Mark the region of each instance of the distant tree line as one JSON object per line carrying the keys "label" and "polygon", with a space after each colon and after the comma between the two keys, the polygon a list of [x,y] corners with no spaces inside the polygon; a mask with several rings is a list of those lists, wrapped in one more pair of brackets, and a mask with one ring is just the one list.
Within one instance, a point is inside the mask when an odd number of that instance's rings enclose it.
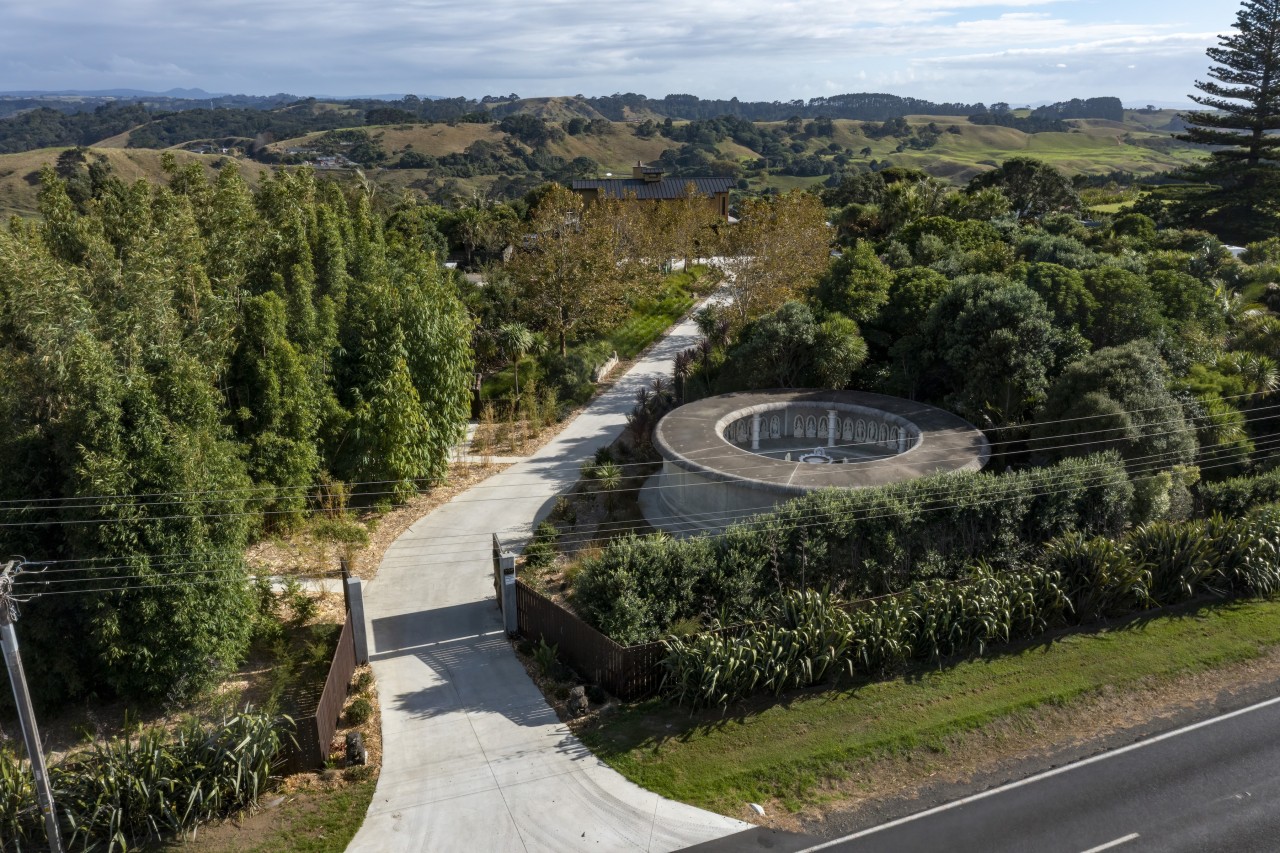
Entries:
{"label": "distant tree line", "polygon": [[1043,132],[1065,132],[1070,129],[1061,119],[1038,116],[1021,116],[1007,109],[994,109],[973,114],[968,117],[970,122],[977,125],[994,125],[1012,128],[1028,134]]}
{"label": "distant tree line", "polygon": [[688,94],[672,94],[658,100],[633,93],[583,99],[592,107],[606,117],[616,121],[627,119],[627,112],[649,112],[675,119],[705,119],[729,116],[755,121],[784,121],[791,117],[847,119],[878,121],[913,114],[946,115],[967,115],[984,109],[982,104],[937,103],[925,100],[880,93],[858,93],[789,101],[755,102],[732,99],[704,99]]}
{"label": "distant tree line", "polygon": [[297,96],[282,94],[266,96],[244,95],[215,95],[203,98],[186,98],[161,95],[97,95],[57,96],[28,93],[21,96],[0,96],[0,118],[37,109],[45,108],[69,115],[91,112],[104,107],[108,108],[141,107],[151,112],[170,112],[198,108],[248,108],[262,110],[275,109],[297,101]]}
{"label": "distant tree line", "polygon": [[272,141],[297,137],[315,131],[363,125],[363,116],[335,110],[318,109],[314,99],[307,99],[284,108],[267,112],[249,109],[197,109],[158,115],[131,133],[127,146],[138,148],[164,148],[192,140],[231,136],[252,139],[259,138],[259,145]]}
{"label": "distant tree line", "polygon": [[[796,120],[817,122],[811,135],[821,136],[820,125],[838,119],[885,122],[913,114],[970,116],[976,123],[1003,124],[1029,132],[1066,129],[1061,120],[1071,118],[1123,119],[1123,111],[1118,98],[1076,99],[1039,108],[1025,119],[1010,112],[1007,105],[937,103],[885,94],[853,94],[793,101],[755,102],[701,99],[691,95],[669,95],[657,100],[632,93],[573,99],[585,115],[556,126],[530,113],[526,102],[507,96],[429,99],[411,95],[396,101],[356,99],[341,102],[345,109],[321,109],[313,97],[282,103],[284,95],[245,104],[225,105],[227,99],[199,100],[160,99],[146,102],[108,103],[89,111],[73,112],[67,103],[40,101],[41,107],[0,119],[0,153],[12,153],[41,147],[90,145],[132,128],[130,147],[161,148],[199,139],[235,137],[257,140],[258,146],[320,130],[372,125],[423,122],[498,122],[505,132],[533,147],[541,147],[562,134],[604,133],[604,121],[624,121],[639,113],[650,113],[674,121],[710,121],[719,126],[702,125],[676,141],[698,142],[709,133],[756,148],[748,139],[758,135],[751,122]],[[654,135],[658,126],[651,121],[642,135]],[[0,116],[4,115],[5,101],[0,101]]]}
{"label": "distant tree line", "polygon": [[1036,108],[1030,114],[1035,118],[1080,119],[1102,119],[1120,122],[1124,120],[1124,109],[1119,97],[1099,97],[1086,99],[1073,99]]}
{"label": "distant tree line", "polygon": [[89,112],[70,115],[44,106],[0,121],[0,153],[15,153],[47,147],[89,145],[126,131],[150,120],[151,114],[143,107],[135,105],[123,107],[104,106]]}

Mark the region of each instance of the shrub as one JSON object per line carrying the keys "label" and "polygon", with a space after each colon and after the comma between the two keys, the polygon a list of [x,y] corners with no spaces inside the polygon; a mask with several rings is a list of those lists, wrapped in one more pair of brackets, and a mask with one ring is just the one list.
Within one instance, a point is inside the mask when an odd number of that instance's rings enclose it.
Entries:
{"label": "shrub", "polygon": [[255,605],[252,618],[251,641],[252,647],[261,650],[271,649],[277,644],[283,641],[284,627],[280,618],[280,601],[272,587],[272,582],[269,577],[261,576],[256,578],[251,587]]}
{"label": "shrub", "polygon": [[667,638],[662,691],[670,700],[695,707],[728,703],[765,690],[773,693],[818,684],[837,674],[879,675],[911,659],[926,660],[985,650],[990,645],[1034,637],[1067,621],[1088,622],[1208,594],[1276,595],[1280,590],[1280,505],[1271,504],[1242,519],[1213,518],[1196,522],[1146,524],[1117,540],[1071,532],[1052,540],[1030,567],[997,573],[981,562],[960,582],[918,581],[903,592],[846,605],[834,596],[807,591],[785,593],[766,622],[750,623],[728,630]]}
{"label": "shrub", "polygon": [[735,632],[666,639],[663,690],[674,701],[696,707],[728,703],[758,692],[779,692],[822,683],[837,675],[880,674],[912,658],[927,659],[983,650],[990,644],[1037,636],[1048,628],[1062,622],[1070,607],[1057,574],[1038,569],[997,574],[980,565],[965,583],[930,582],[915,584],[904,593],[845,606],[836,596],[808,591],[787,593],[774,610],[771,622],[747,625]]}
{"label": "shrub", "polygon": [[577,518],[577,514],[576,509],[572,501],[566,496],[562,496],[557,498],[552,512],[552,516],[570,525],[576,524]]}
{"label": "shrub", "polygon": [[525,549],[523,553],[526,568],[533,570],[540,570],[548,567],[554,562],[556,551],[556,541],[559,534],[557,528],[551,523],[544,521],[537,526],[533,539]]}
{"label": "shrub", "polygon": [[1204,522],[1205,536],[1212,545],[1216,565],[1215,586],[1207,591],[1254,596],[1274,596],[1280,591],[1280,508],[1273,504],[1258,510],[1245,519],[1229,519],[1215,515]]}
{"label": "shrub", "polygon": [[358,694],[365,694],[371,689],[374,683],[374,677],[371,670],[364,670],[357,675],[352,685],[351,692]]}
{"label": "shrub", "polygon": [[362,697],[358,697],[349,704],[345,711],[345,718],[348,726],[358,726],[362,725],[372,717],[373,710],[372,703],[366,698]]}
{"label": "shrub", "polygon": [[606,362],[613,351],[606,342],[593,342],[572,348],[564,357],[557,351],[551,351],[541,357],[543,381],[555,388],[559,399],[571,404],[583,403],[590,398],[595,388],[593,378],[595,370]]}
{"label": "shrub", "polygon": [[1154,522],[1140,526],[1126,536],[1125,543],[1128,551],[1134,561],[1147,567],[1151,577],[1150,594],[1154,601],[1160,604],[1172,604],[1191,598],[1217,571],[1216,550],[1206,536],[1204,524],[1197,521],[1177,524],[1165,522]]}
{"label": "shrub", "polygon": [[287,578],[281,597],[287,602],[291,613],[290,624],[297,626],[305,625],[315,617],[319,604],[319,598],[308,593],[297,578]]}
{"label": "shrub", "polygon": [[360,546],[366,546],[369,541],[369,532],[365,525],[351,518],[339,517],[335,518],[318,518],[312,524],[312,533],[318,539],[345,544]]}
{"label": "shrub", "polygon": [[[252,804],[268,789],[282,754],[282,734],[293,721],[247,710],[211,726],[189,721],[174,736],[158,728],[96,744],[50,768],[49,777],[68,849],[125,848],[135,841],[156,840],[177,835],[205,821]],[[20,848],[39,849],[44,839],[43,821],[30,785],[23,781],[31,776],[28,765],[0,749],[0,837]]]}
{"label": "shrub", "polygon": [[941,475],[880,488],[818,492],[787,503],[774,512],[728,530],[723,535],[676,541],[664,536],[618,538],[611,541],[599,557],[586,560],[573,586],[574,606],[584,619],[620,643],[640,643],[663,635],[675,620],[700,616],[732,623],[756,617],[786,589],[826,588],[843,597],[860,598],[900,590],[917,580],[959,578],[974,560],[985,559],[996,569],[1008,569],[1033,556],[1040,544],[1073,529],[1096,535],[1119,535],[1128,519],[1133,491],[1117,456],[1108,454],[1062,461],[1054,467],[1000,475],[965,473]]}
{"label": "shrub", "polygon": [[533,652],[533,657],[542,677],[550,677],[557,671],[558,667],[557,655],[558,651],[558,644],[547,644],[543,637]]}
{"label": "shrub", "polygon": [[1120,544],[1104,537],[1088,537],[1076,530],[1050,543],[1041,558],[1040,565],[1060,575],[1077,621],[1086,622],[1124,614],[1149,606],[1152,602],[1150,591],[1152,574],[1140,563],[1136,563]]}
{"label": "shrub", "polygon": [[1280,501],[1280,467],[1259,475],[1235,477],[1215,482],[1202,482],[1197,490],[1197,503],[1204,514],[1220,513],[1228,517],[1239,517],[1255,507]]}

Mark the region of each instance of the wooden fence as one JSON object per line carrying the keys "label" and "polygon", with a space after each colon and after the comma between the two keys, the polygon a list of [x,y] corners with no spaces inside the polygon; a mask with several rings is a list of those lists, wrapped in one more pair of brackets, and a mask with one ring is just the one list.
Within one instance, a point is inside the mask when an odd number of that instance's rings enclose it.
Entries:
{"label": "wooden fence", "polygon": [[345,702],[348,688],[356,666],[352,617],[348,610],[324,686],[316,703],[314,712],[306,711],[296,719],[296,749],[289,745],[285,766],[285,773],[305,772],[323,768],[329,756],[329,747]]}
{"label": "wooden fence", "polygon": [[532,642],[544,641],[549,645],[556,645],[559,659],[590,681],[599,685],[617,697],[629,701],[652,695],[660,688],[662,677],[660,663],[665,655],[663,644],[656,642],[632,646],[622,646],[589,625],[574,614],[539,593],[518,578],[515,583],[519,633]]}

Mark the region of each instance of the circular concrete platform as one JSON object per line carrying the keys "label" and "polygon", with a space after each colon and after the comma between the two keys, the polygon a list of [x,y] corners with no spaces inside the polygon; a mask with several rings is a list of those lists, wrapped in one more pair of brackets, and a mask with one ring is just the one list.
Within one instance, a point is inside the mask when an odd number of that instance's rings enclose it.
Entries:
{"label": "circular concrete platform", "polygon": [[816,489],[879,486],[948,471],[980,470],[990,456],[986,437],[968,422],[944,410],[896,397],[855,391],[772,390],[729,394],[697,401],[671,411],[656,426],[653,442],[663,459],[662,471],[650,479],[640,498],[647,520],[656,527],[679,533],[718,529]]}

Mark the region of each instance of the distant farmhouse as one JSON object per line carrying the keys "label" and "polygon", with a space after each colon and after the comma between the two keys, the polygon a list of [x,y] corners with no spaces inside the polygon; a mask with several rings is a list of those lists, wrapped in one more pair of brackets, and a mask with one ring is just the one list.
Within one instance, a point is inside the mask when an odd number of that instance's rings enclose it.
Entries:
{"label": "distant farmhouse", "polygon": [[632,178],[615,178],[588,180],[574,180],[571,185],[572,190],[580,194],[586,203],[593,203],[603,197],[626,199],[633,197],[639,201],[653,201],[659,203],[678,200],[685,196],[687,187],[692,185],[696,194],[705,198],[712,204],[720,216],[729,220],[729,192],[736,182],[730,177],[665,177],[663,169],[638,163],[632,168]]}

